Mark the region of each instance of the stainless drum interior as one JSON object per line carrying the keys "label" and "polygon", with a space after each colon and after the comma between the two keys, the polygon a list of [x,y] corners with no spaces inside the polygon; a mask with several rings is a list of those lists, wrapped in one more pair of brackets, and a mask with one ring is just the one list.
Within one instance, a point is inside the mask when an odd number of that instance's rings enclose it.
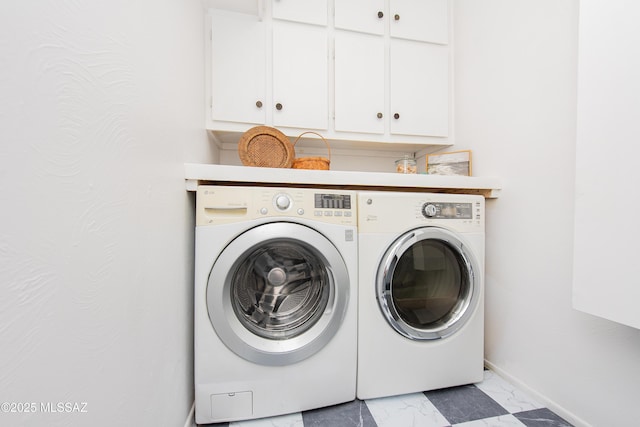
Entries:
{"label": "stainless drum interior", "polygon": [[266,246],[261,246],[247,254],[237,268],[231,280],[231,292],[233,309],[243,325],[249,330],[259,336],[271,339],[288,339],[305,332],[315,324],[326,308],[330,294],[330,279],[323,261],[312,251],[299,242],[285,239],[272,241]]}

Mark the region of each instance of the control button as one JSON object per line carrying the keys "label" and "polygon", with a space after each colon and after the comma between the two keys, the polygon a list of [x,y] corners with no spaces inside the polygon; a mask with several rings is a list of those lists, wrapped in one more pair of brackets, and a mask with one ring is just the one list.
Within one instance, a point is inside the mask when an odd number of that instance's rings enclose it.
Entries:
{"label": "control button", "polygon": [[323,216],[322,215],[322,211],[314,211],[314,216],[319,217]]}
{"label": "control button", "polygon": [[333,216],[333,212],[329,211],[325,211],[324,214],[324,216],[328,217]]}
{"label": "control button", "polygon": [[299,215],[303,215],[305,213],[304,209],[300,208],[297,211],[297,212]]}
{"label": "control button", "polygon": [[339,217],[343,216],[342,215],[342,212],[340,211],[336,211],[334,214],[334,216]]}
{"label": "control button", "polygon": [[281,194],[276,196],[275,200],[275,204],[278,209],[282,211],[287,210],[291,205],[291,199],[285,194]]}
{"label": "control button", "polygon": [[350,217],[352,216],[352,212],[350,211],[345,211],[344,213],[344,217]]}
{"label": "control button", "polygon": [[268,213],[268,209],[264,207],[260,209],[260,212],[262,215],[266,215]]}

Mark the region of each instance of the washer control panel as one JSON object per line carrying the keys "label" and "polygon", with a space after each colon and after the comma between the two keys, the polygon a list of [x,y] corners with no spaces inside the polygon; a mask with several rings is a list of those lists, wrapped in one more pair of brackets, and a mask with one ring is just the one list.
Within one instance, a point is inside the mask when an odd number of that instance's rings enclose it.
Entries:
{"label": "washer control panel", "polygon": [[208,186],[204,185],[198,187],[196,199],[196,220],[198,225],[210,225],[235,222],[261,218],[278,217],[291,217],[302,218],[335,224],[352,225],[357,225],[356,198],[356,193],[351,191],[301,188],[240,187],[228,186]]}
{"label": "washer control panel", "polygon": [[356,209],[355,193],[329,190],[301,189],[270,189],[262,188],[260,197],[261,203],[260,212],[261,216],[277,216],[285,214],[297,217],[306,217],[310,219],[342,224],[357,224]]}

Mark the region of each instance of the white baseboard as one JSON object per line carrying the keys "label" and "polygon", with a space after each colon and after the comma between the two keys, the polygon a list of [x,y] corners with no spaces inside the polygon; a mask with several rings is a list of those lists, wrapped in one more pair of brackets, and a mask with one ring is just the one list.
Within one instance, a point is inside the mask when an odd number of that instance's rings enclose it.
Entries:
{"label": "white baseboard", "polygon": [[591,425],[555,402],[530,387],[517,378],[485,359],[485,366],[519,389],[525,392],[538,401],[543,404],[549,409],[572,424],[576,427],[592,427]]}

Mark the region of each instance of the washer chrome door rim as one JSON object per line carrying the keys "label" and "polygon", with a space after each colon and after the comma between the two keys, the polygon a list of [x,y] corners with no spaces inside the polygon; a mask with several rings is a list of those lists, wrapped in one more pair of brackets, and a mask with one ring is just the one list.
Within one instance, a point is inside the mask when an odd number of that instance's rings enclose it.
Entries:
{"label": "washer chrome door rim", "polygon": [[[402,235],[388,248],[379,265],[376,280],[376,297],[381,311],[387,322],[399,333],[407,338],[414,340],[434,340],[449,337],[463,327],[474,312],[480,299],[481,289],[479,266],[474,255],[465,243],[453,233],[445,229],[437,227],[425,227],[418,229],[412,230]],[[450,310],[437,321],[429,325],[422,327],[415,326],[406,321],[397,306],[394,296],[394,275],[403,255],[416,245],[426,242],[435,242],[450,252],[455,259],[459,269],[461,286],[460,294]]]}
{"label": "washer chrome door rim", "polygon": [[[336,333],[341,325],[347,310],[349,295],[349,277],[346,265],[337,248],[324,235],[309,227],[291,222],[274,222],[259,225],[244,232],[229,243],[214,262],[207,284],[207,307],[211,323],[216,333],[227,347],[242,358],[258,364],[277,366],[287,365],[306,359],[324,347]],[[284,242],[302,248],[309,252],[325,266],[326,272],[327,300],[322,312],[310,319],[314,323],[302,332],[289,338],[278,339],[260,335],[243,324],[234,306],[232,287],[235,273],[241,264],[257,249]]]}

